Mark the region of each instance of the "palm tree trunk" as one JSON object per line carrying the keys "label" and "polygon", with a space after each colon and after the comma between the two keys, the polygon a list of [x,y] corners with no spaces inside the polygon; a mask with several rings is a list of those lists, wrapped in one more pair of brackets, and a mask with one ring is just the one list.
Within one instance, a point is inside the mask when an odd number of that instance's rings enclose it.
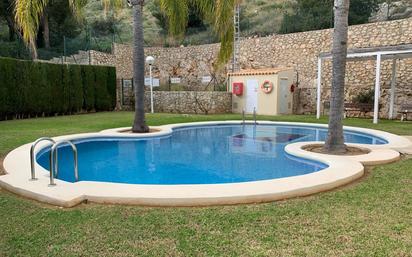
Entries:
{"label": "palm tree trunk", "polygon": [[144,45],[142,15],[144,0],[132,0],[131,3],[133,6],[134,28],[133,57],[133,78],[135,93],[135,116],[133,125],[132,130],[135,133],[145,133],[149,131],[149,129],[145,122],[144,101],[144,64],[145,66],[144,50],[143,43]]}
{"label": "palm tree trunk", "polygon": [[344,97],[345,75],[347,50],[348,26],[349,0],[334,0],[334,22],[333,45],[332,49],[333,59],[333,73],[331,95],[331,103],[329,119],[329,124],[328,137],[324,146],[324,150],[330,153],[339,153],[346,152],[346,147],[344,143],[342,117],[343,119],[344,105]]}
{"label": "palm tree trunk", "polygon": [[51,48],[50,47],[50,37],[49,22],[47,10],[47,6],[46,9],[45,9],[42,17],[43,33],[43,37],[44,47],[47,49]]}
{"label": "palm tree trunk", "polygon": [[15,26],[13,22],[13,18],[8,16],[6,16],[6,19],[9,30],[9,41],[12,42],[16,40],[16,33]]}

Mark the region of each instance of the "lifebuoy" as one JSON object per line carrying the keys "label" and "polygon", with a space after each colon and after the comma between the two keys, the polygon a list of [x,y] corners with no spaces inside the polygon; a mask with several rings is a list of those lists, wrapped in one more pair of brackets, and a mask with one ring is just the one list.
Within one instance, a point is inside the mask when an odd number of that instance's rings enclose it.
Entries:
{"label": "lifebuoy", "polygon": [[267,94],[272,92],[271,91],[273,90],[273,83],[269,81],[267,81],[267,80],[263,82],[261,86],[261,90],[265,93]]}

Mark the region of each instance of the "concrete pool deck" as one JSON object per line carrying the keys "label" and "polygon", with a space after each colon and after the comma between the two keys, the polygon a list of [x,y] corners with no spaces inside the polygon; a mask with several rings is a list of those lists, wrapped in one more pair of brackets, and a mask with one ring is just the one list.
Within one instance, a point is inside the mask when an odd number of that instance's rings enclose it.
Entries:
{"label": "concrete pool deck", "polygon": [[[349,145],[362,147],[371,150],[368,154],[353,156],[335,156],[309,152],[302,149],[303,146],[320,142],[299,142],[286,145],[285,151],[294,156],[322,162],[330,166],[325,169],[305,175],[259,181],[238,183],[190,185],[144,185],[83,181],[72,183],[57,179],[55,179],[57,186],[49,186],[49,172],[36,163],[36,173],[38,180],[30,181],[30,160],[29,155],[31,143],[16,148],[6,156],[3,166],[7,174],[0,177],[0,186],[8,190],[23,196],[43,202],[64,207],[72,207],[84,201],[90,201],[99,203],[132,204],[151,206],[200,206],[266,202],[307,195],[332,189],[346,184],[364,175],[364,165],[374,165],[392,162],[400,158],[399,149],[412,149],[412,143],[407,138],[381,131],[361,128],[344,127],[349,130],[368,134],[388,140],[388,144],[380,145],[350,144]],[[145,138],[171,135],[173,128],[204,125],[233,124],[239,124],[239,121],[221,121],[217,122],[203,122],[176,124],[154,127],[158,132],[147,134],[139,134],[121,133],[129,128],[121,128],[106,130],[96,133],[88,133],[55,137],[55,141],[102,137],[118,137]],[[307,126],[324,128],[328,125],[301,123],[257,121],[262,124]],[[36,153],[49,144],[42,141],[37,149]]]}

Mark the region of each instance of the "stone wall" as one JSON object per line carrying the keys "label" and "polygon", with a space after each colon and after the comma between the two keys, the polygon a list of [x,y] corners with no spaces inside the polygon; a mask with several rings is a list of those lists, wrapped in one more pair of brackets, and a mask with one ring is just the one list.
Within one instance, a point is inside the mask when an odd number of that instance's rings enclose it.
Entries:
{"label": "stone wall", "polygon": [[[296,109],[298,113],[315,112],[316,94],[317,58],[320,52],[331,52],[332,38],[332,29],[323,30],[248,39],[241,41],[240,52],[240,65],[242,69],[251,68],[263,68],[284,66],[295,67],[295,78],[299,83],[299,94]],[[210,75],[215,78],[215,83],[224,83],[227,71],[226,67],[214,72],[213,68],[219,48],[219,44],[171,48],[145,48],[146,55],[153,55],[157,60],[154,66],[154,75],[161,78],[161,83],[167,83],[169,77],[182,77],[189,86],[196,87],[201,86],[200,81],[202,76]],[[349,30],[348,49],[385,46],[403,44],[412,44],[412,18],[408,19],[351,26]],[[346,87],[346,100],[350,101],[352,97],[363,91],[373,88],[375,76],[375,61],[364,61],[362,62],[349,62],[347,66]],[[395,112],[403,102],[412,102],[412,59],[404,59],[399,62],[398,68]],[[132,78],[132,50],[130,46],[115,44],[114,49],[114,59],[107,65],[116,65],[118,78]],[[382,84],[381,101],[383,107],[381,116],[386,116],[391,69],[391,61],[387,60],[382,62],[381,79]],[[323,100],[328,100],[330,94],[331,78],[331,61],[325,61],[322,72]]]}
{"label": "stone wall", "polygon": [[[145,56],[154,56],[156,61],[153,67],[153,73],[154,77],[160,78],[160,84],[165,85],[169,83],[169,77],[180,77],[182,80],[182,84],[200,90],[204,89],[208,85],[200,83],[203,76],[211,76],[213,80],[209,85],[215,85],[224,84],[226,77],[226,67],[216,71],[214,68],[217,54],[219,50],[219,44],[210,44],[212,45],[191,46],[187,47],[167,48],[153,47],[145,48]],[[115,57],[115,65],[117,68],[117,74],[118,78],[133,78],[132,60],[133,58],[132,51],[132,47],[128,45],[114,44],[113,49],[113,54]]]}
{"label": "stone wall", "polygon": [[118,70],[118,68],[116,64],[116,56],[112,54],[91,50],[90,52],[91,64],[95,65],[99,65],[116,66],[116,70]]}
{"label": "stone wall", "polygon": [[[154,91],[153,94],[155,112],[168,113],[177,113],[200,114],[211,114],[230,113],[232,106],[231,93],[225,92],[203,91]],[[117,108],[125,110],[133,110],[134,104],[134,98],[132,90],[129,88],[122,93],[118,92],[118,101]],[[145,92],[145,111],[150,113],[150,92]]]}

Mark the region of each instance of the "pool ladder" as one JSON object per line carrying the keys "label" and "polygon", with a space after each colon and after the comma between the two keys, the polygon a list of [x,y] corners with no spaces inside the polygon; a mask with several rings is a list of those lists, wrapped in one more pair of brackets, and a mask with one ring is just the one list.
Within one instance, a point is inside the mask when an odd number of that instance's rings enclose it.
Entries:
{"label": "pool ladder", "polygon": [[[253,113],[253,117],[255,127],[257,125],[257,121],[256,108],[254,108]],[[243,109],[242,112],[242,125],[245,125],[245,109]]]}
{"label": "pool ladder", "polygon": [[48,141],[52,143],[51,148],[49,160],[50,166],[50,182],[49,186],[55,186],[54,178],[58,176],[58,146],[63,145],[61,144],[66,144],[70,145],[73,151],[74,159],[74,175],[76,183],[79,179],[78,172],[78,153],[77,148],[71,141],[65,140],[57,142],[49,137],[43,137],[36,140],[32,145],[30,151],[31,173],[31,181],[36,180],[35,173],[35,155],[34,150],[37,144],[42,141]]}

